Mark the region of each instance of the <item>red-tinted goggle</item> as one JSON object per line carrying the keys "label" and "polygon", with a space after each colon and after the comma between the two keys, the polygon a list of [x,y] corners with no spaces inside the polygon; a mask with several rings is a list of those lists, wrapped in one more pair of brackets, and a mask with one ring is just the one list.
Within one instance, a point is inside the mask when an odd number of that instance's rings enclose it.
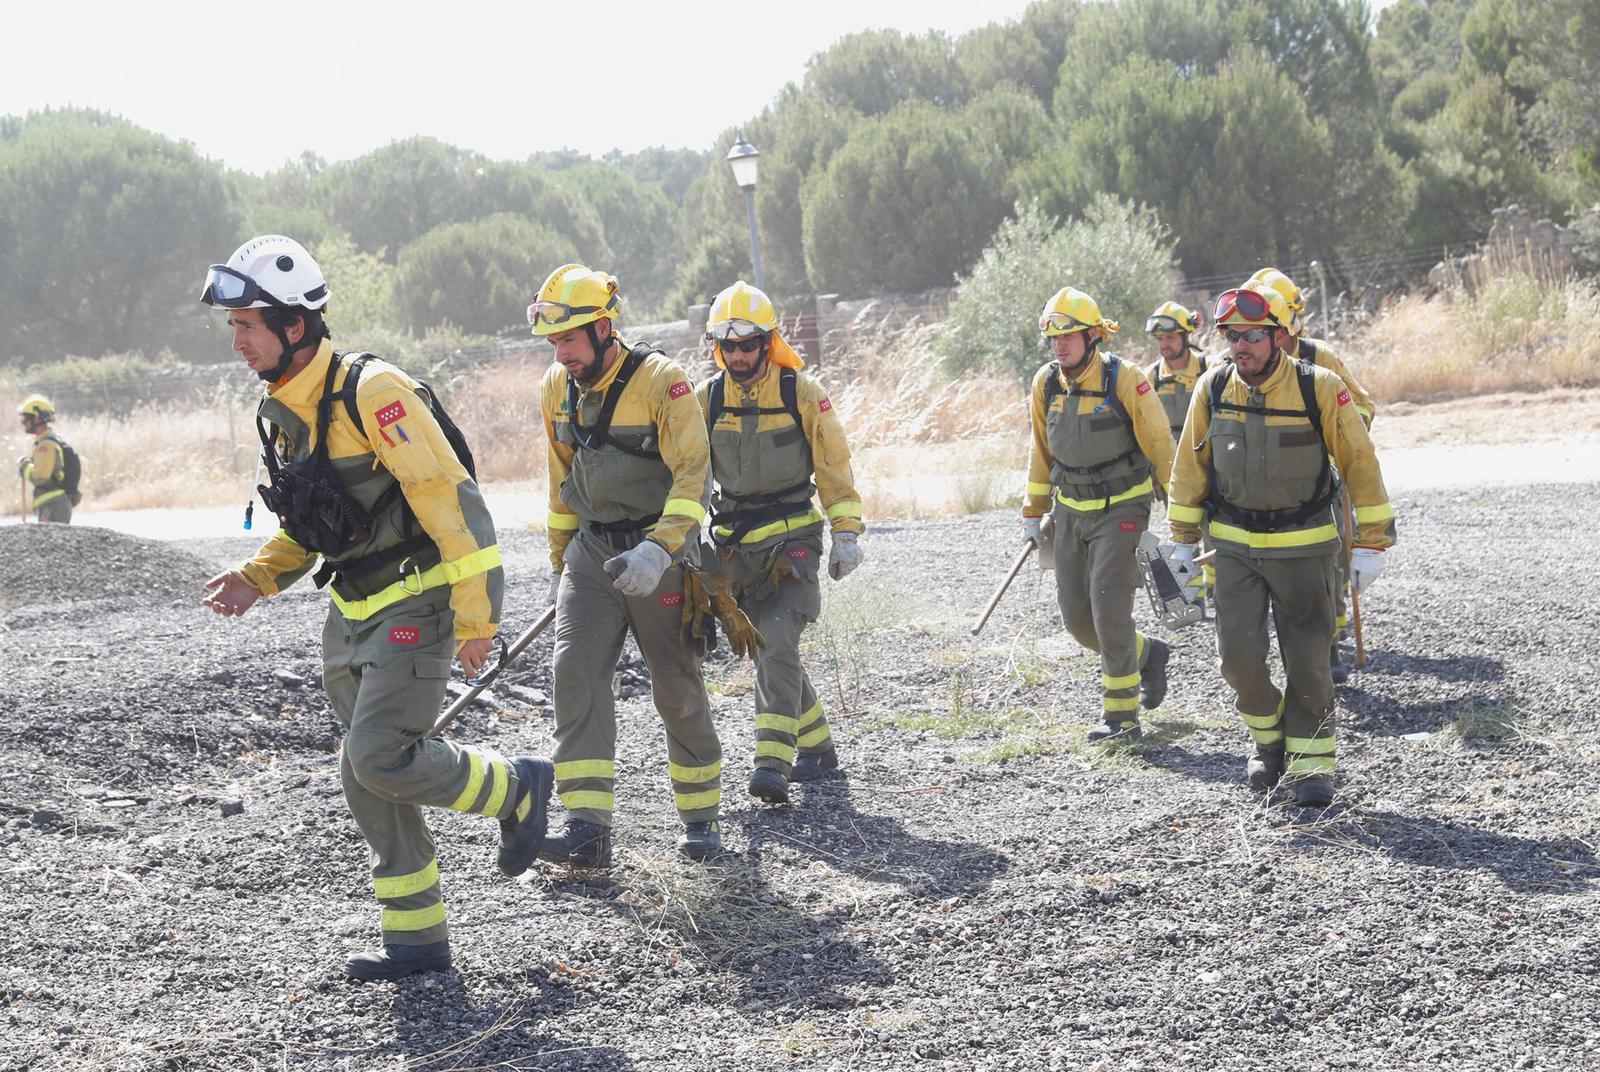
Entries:
{"label": "red-tinted goggle", "polygon": [[1217,323],[1236,312],[1245,319],[1253,321],[1271,320],[1269,299],[1254,290],[1239,288],[1224,291],[1218,298],[1215,305],[1213,322]]}

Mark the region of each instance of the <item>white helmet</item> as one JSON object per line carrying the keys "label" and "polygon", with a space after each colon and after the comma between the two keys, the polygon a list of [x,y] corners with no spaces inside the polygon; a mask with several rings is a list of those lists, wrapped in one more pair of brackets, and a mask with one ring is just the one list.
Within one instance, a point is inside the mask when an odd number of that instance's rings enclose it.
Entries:
{"label": "white helmet", "polygon": [[282,307],[297,307],[309,310],[320,310],[329,300],[329,290],[322,272],[307,250],[300,243],[281,235],[264,235],[249,240],[235,251],[226,265],[210,265],[200,300],[205,304],[233,309]]}

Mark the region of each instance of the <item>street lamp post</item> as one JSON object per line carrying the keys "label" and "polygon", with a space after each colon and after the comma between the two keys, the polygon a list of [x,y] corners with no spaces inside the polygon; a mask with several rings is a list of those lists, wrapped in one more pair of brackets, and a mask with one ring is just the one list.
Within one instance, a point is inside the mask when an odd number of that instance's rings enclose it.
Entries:
{"label": "street lamp post", "polygon": [[755,147],[745,140],[741,130],[736,141],[725,158],[730,166],[736,183],[744,192],[746,197],[748,224],[756,288],[765,291],[755,208],[755,193],[759,152]]}

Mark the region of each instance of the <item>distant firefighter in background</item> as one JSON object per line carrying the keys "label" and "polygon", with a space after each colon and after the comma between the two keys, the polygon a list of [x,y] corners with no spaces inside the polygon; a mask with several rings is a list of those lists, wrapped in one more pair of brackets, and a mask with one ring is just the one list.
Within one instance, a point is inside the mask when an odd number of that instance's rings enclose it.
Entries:
{"label": "distant firefighter in background", "polygon": [[45,396],[34,393],[18,405],[23,431],[35,437],[34,450],[18,459],[18,473],[25,485],[32,485],[32,508],[39,522],[71,523],[73,508],[82,500],[79,488],[81,473],[78,455],[53,428],[54,408]]}

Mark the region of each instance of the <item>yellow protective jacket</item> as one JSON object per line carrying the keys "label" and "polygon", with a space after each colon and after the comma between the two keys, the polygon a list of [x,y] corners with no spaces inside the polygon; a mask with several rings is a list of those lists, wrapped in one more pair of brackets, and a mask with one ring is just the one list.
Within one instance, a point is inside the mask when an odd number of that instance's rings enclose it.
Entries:
{"label": "yellow protective jacket", "polygon": [[[815,480],[817,495],[834,532],[862,533],[862,500],[854,487],[849,448],[838,414],[818,381],[803,372],[795,372],[795,400],[800,416],[800,429],[783,404],[781,393],[782,368],[769,361],[760,377],[748,387],[723,374],[723,410],[709,431],[715,492],[712,499],[714,513],[748,506],[740,498],[771,493]],[[739,541],[746,548],[821,524],[824,516],[807,503],[805,508],[750,529]],[[708,401],[715,376],[697,387],[697,400],[710,421]],[[809,494],[802,491],[784,499],[795,504]],[[761,409],[762,413],[739,413],[745,409]],[[731,535],[724,526],[720,535]]]}
{"label": "yellow protective jacket", "polygon": [[[1297,373],[1300,363],[1281,355],[1278,366],[1256,390],[1244,382],[1230,361],[1218,364],[1198,380],[1173,469],[1168,514],[1174,541],[1196,543],[1207,514],[1206,501],[1215,496],[1252,511],[1290,511],[1315,498],[1324,459],[1331,458],[1352,498],[1356,528],[1354,545],[1384,549],[1395,542],[1393,515],[1370,437],[1353,403],[1353,396],[1334,373],[1318,366],[1311,367],[1322,432],[1320,443],[1309,423]],[[1212,516],[1207,532],[1218,548],[1257,557],[1297,557],[1330,552],[1340,546],[1333,515],[1337,500],[1317,516],[1278,531],[1259,531]],[[1210,400],[1211,382],[1218,377],[1226,377],[1220,400],[1227,405],[1278,411],[1271,414],[1224,409],[1213,415]],[[1213,462],[1220,487],[1213,489],[1211,479]]]}
{"label": "yellow protective jacket", "polygon": [[[1029,408],[1032,437],[1023,516],[1038,517],[1052,509],[1052,499],[1072,509],[1088,512],[1129,501],[1148,500],[1157,482],[1164,488],[1172,470],[1174,443],[1167,417],[1142,369],[1132,362],[1107,354],[1104,358],[1119,363],[1115,393],[1128,422],[1105,404],[1105,361],[1096,355],[1070,381],[1062,374],[1058,362],[1052,360],[1041,367],[1031,383]],[[1132,425],[1127,432],[1143,457],[1124,475],[1119,465],[1117,473],[1128,486],[1105,498],[1085,498],[1060,487],[1059,463],[1051,447],[1052,424],[1059,429],[1070,424],[1092,433],[1104,425],[1114,434],[1116,426]],[[1060,389],[1046,411],[1046,383],[1053,376]],[[1134,469],[1147,466],[1141,475]]]}
{"label": "yellow protective jacket", "polygon": [[62,483],[66,478],[65,460],[60,441],[50,429],[36,435],[34,447],[23,472],[34,488],[32,503],[35,508],[65,496],[67,492]]}
{"label": "yellow protective jacket", "polygon": [[[387,584],[387,576],[346,597],[330,586],[333,603],[345,617],[359,621],[422,591],[449,584],[456,640],[492,637],[498,628],[504,581],[493,523],[478,488],[459,461],[412,379],[386,362],[368,358],[357,387],[356,399],[363,427],[355,426],[343,401],[332,404],[328,432],[328,454],[348,494],[366,509],[395,481],[419,524],[438,552],[417,558],[433,563]],[[280,456],[305,458],[316,444],[317,405],[323,395],[333,351],[330,341],[323,340],[311,362],[292,378],[270,386],[260,413],[272,423]],[[238,571],[266,596],[281,590],[309,571],[319,557],[279,531]],[[357,550],[363,554],[398,545],[404,534],[395,527],[400,503],[377,519],[374,537]],[[335,390],[343,386],[350,354],[333,381]]]}
{"label": "yellow protective jacket", "polygon": [[1172,434],[1175,438],[1179,435],[1187,413],[1190,398],[1197,378],[1209,367],[1209,360],[1195,349],[1189,349],[1188,359],[1182,369],[1173,369],[1163,357],[1145,368],[1146,377],[1150,379],[1154,392],[1166,413]]}
{"label": "yellow protective jacket", "polygon": [[[561,572],[565,548],[583,523],[616,524],[660,514],[648,536],[677,557],[688,534],[704,523],[709,482],[709,449],[703,414],[684,369],[658,352],[645,357],[617,400],[608,433],[633,448],[659,453],[660,460],[636,457],[614,445],[580,446],[567,404],[569,375],[561,365],[553,362],[541,384],[541,411],[548,439],[549,495],[547,525],[551,570]],[[581,425],[592,428],[631,347],[618,337],[618,358],[593,387],[578,391]]]}
{"label": "yellow protective jacket", "polygon": [[1331,346],[1323,340],[1302,337],[1297,342],[1297,357],[1334,372],[1341,379],[1351,395],[1354,406],[1369,430],[1375,417],[1375,404],[1371,395],[1357,379]]}

